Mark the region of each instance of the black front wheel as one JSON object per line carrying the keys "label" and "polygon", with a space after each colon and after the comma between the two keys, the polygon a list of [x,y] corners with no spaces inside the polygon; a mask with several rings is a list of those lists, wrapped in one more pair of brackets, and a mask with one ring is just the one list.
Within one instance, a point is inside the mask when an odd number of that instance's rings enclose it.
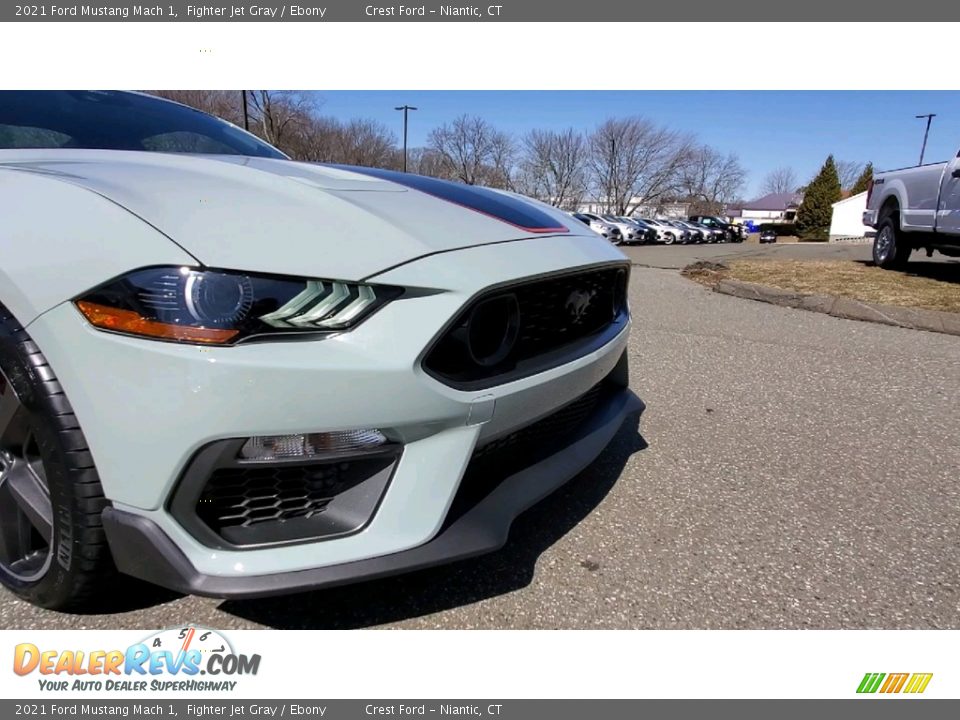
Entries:
{"label": "black front wheel", "polygon": [[100,518],[106,502],[92,458],[73,411],[59,383],[42,353],[19,323],[0,304],[0,583],[20,597],[39,606],[54,609],[75,609],[90,602],[114,573]]}

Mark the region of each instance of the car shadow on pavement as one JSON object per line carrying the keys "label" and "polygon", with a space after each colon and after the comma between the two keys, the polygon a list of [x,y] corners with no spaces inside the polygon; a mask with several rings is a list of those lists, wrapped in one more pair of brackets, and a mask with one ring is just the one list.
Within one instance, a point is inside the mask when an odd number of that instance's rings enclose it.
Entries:
{"label": "car shadow on pavement", "polygon": [[648,446],[639,431],[640,412],[628,417],[605,451],[589,466],[561,488],[517,518],[512,528],[507,546],[493,553],[472,559],[403,575],[346,586],[275,598],[224,602],[218,607],[222,612],[277,629],[349,629],[370,627],[422,616],[466,605],[523,588],[532,582],[538,557],[571,530],[596,508],[618,481],[629,458]]}
{"label": "car shadow on pavement", "polygon": [[85,616],[95,616],[134,612],[166,604],[184,597],[182,594],[126,575],[118,575],[111,580],[115,592],[105,593],[103,597],[98,598],[95,605],[84,607],[78,618]]}
{"label": "car shadow on pavement", "polygon": [[[922,277],[938,281],[952,283],[960,283],[960,258],[944,258],[937,261],[911,260],[903,271],[907,275]],[[873,267],[876,265],[871,261],[858,261],[865,266]]]}

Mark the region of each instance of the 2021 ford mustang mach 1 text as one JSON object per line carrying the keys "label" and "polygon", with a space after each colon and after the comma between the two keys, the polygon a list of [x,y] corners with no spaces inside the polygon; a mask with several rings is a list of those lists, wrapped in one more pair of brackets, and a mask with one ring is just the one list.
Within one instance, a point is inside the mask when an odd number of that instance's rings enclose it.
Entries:
{"label": "2021 ford mustang mach 1 text", "polygon": [[484,553],[503,545],[513,518],[587,466],[640,402],[627,390],[628,264],[619,250],[567,215],[520,196],[397,172],[296,163],[249,133],[185,106],[133,92],[0,92],[0,580],[16,594],[46,608],[74,607],[94,600],[116,570],[178,591],[218,597],[256,597],[371,578]]}

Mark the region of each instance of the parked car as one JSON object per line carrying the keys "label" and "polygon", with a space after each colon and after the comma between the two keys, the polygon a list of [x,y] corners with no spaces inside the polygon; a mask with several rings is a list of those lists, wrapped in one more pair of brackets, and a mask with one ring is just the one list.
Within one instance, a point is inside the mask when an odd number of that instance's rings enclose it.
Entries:
{"label": "parked car", "polygon": [[699,223],[691,222],[691,225],[701,231],[704,235],[706,243],[718,243],[726,241],[727,235],[724,230]]}
{"label": "parked car", "polygon": [[645,237],[645,232],[640,230],[637,226],[625,219],[611,214],[606,214],[601,216],[602,219],[620,230],[624,244],[634,244],[643,242]]}
{"label": "parked car", "polygon": [[696,236],[686,227],[681,223],[673,219],[660,219],[659,221],[667,225],[676,229],[677,235],[677,242],[684,244],[688,244],[695,243],[697,240]]}
{"label": "parked car", "polygon": [[563,212],[483,188],[398,172],[296,162],[249,133],[185,106],[133,92],[0,92],[0,559],[0,583],[21,598],[48,608],[73,608],[119,594],[115,570],[186,593],[218,597],[264,596],[382,576],[490,552],[504,544],[512,519],[590,464],[639,404],[627,388],[628,260]]}
{"label": "parked car", "polygon": [[775,231],[771,229],[765,229],[760,232],[759,237],[759,244],[773,243],[777,243],[777,235]]}
{"label": "parked car", "polygon": [[699,243],[709,242],[712,232],[708,229],[686,221],[678,220],[677,222],[690,233],[692,242]]}
{"label": "parked car", "polygon": [[868,191],[867,208],[863,216],[864,224],[876,230],[873,246],[873,259],[876,266],[895,270],[904,267],[914,249],[924,249],[929,257],[936,251],[951,257],[960,257],[960,153],[948,161],[877,173]]}
{"label": "parked car", "polygon": [[639,242],[647,244],[652,244],[657,242],[657,233],[656,229],[644,222],[638,218],[621,216],[620,220],[631,224],[635,226],[639,232]]}
{"label": "parked car", "polygon": [[656,230],[657,234],[657,242],[664,244],[671,245],[679,241],[681,234],[678,229],[670,225],[654,219],[648,218],[641,218],[641,220]]}
{"label": "parked car", "polygon": [[692,215],[688,219],[692,222],[702,225],[721,232],[724,241],[731,242],[743,242],[745,235],[742,226],[732,224],[716,216],[702,215]]}
{"label": "parked car", "polygon": [[622,244],[623,239],[622,232],[617,226],[604,220],[599,216],[587,213],[572,213],[573,217],[588,225],[591,229],[609,240],[616,245]]}

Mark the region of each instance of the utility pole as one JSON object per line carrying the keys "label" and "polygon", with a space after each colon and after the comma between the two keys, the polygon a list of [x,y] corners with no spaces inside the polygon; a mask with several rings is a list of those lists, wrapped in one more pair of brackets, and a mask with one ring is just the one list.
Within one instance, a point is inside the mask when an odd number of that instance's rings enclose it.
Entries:
{"label": "utility pole", "polygon": [[243,113],[244,129],[249,132],[249,121],[248,106],[247,91],[242,89],[242,107]]}
{"label": "utility pole", "polygon": [[616,162],[616,139],[612,137],[610,141],[611,147],[610,170],[607,203],[607,209],[608,213],[615,213],[613,196],[614,194],[614,178]]}
{"label": "utility pole", "polygon": [[394,108],[398,111],[403,111],[403,172],[407,173],[407,151],[408,129],[408,112],[412,110],[415,112],[418,108],[404,104],[405,105]]}
{"label": "utility pole", "polygon": [[926,118],[926,127],[920,157],[919,165],[923,165],[924,155],[932,119],[937,116],[934,114],[926,114],[924,115],[917,115],[916,118],[921,119]]}

